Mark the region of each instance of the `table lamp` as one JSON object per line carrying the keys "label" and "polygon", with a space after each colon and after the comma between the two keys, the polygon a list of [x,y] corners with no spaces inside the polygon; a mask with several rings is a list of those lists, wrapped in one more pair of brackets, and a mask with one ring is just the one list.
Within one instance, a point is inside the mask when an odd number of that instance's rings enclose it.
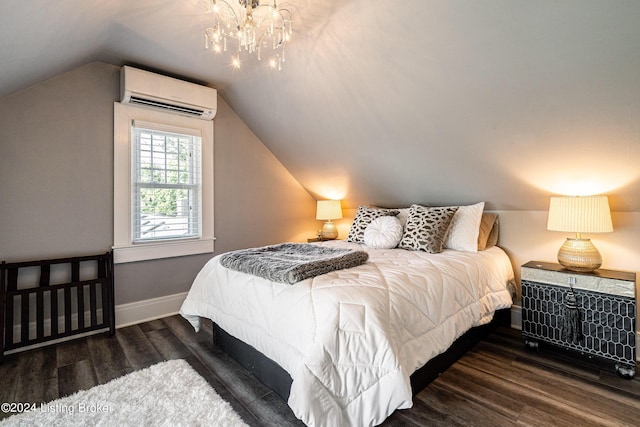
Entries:
{"label": "table lamp", "polygon": [[343,218],[341,204],[339,200],[321,200],[317,202],[317,207],[316,220],[326,220],[325,224],[324,224],[320,235],[323,240],[332,240],[338,238],[338,231],[336,225],[331,221],[337,219]]}
{"label": "table lamp", "polygon": [[581,233],[601,233],[613,231],[609,205],[607,196],[560,196],[551,198],[550,203],[547,230],[577,233],[575,238],[567,238],[558,252],[558,262],[567,269],[579,272],[590,272],[600,267],[602,263],[602,258],[598,250],[589,239],[582,238]]}

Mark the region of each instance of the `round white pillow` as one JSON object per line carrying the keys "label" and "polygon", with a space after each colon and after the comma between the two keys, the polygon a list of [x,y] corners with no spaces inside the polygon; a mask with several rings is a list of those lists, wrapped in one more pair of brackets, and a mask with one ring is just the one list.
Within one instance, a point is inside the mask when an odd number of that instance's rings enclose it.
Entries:
{"label": "round white pillow", "polygon": [[366,246],[376,249],[386,249],[395,248],[403,237],[403,228],[399,220],[394,216],[384,216],[375,219],[366,227],[364,234],[364,242]]}

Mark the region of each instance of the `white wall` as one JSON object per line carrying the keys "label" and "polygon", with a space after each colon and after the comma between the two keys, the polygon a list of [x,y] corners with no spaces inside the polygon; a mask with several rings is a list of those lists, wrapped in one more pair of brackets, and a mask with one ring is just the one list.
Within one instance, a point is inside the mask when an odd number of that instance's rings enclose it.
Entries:
{"label": "white wall", "polygon": [[[501,226],[500,244],[508,253],[516,267],[532,260],[557,262],[557,251],[567,237],[574,237],[567,233],[550,231],[546,230],[547,218],[547,211],[499,211]],[[631,271],[640,271],[640,213],[634,212],[612,212],[614,231],[609,233],[582,235],[591,239],[602,255],[603,263],[602,268]]]}
{"label": "white wall", "polygon": [[[546,230],[547,218],[547,211],[499,211],[501,226],[501,232],[499,244],[510,256],[519,284],[520,272],[519,266],[529,261],[540,261],[557,262],[557,251],[569,235],[564,233]],[[613,233],[582,235],[591,239],[600,252],[603,258],[603,264],[601,268],[630,271],[636,273],[636,301],[638,301],[640,294],[637,284],[640,271],[640,212],[612,212],[612,218],[614,229]],[[512,326],[520,327],[521,318],[519,309],[520,301],[515,300],[516,306],[512,312]],[[640,330],[640,320],[636,319],[636,331]]]}

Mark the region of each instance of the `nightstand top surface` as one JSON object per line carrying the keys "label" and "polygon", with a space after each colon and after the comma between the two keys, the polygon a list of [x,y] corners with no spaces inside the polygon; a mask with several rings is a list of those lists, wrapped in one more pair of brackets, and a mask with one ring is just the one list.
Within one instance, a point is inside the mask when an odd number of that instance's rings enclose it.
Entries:
{"label": "nightstand top surface", "polygon": [[560,264],[540,261],[529,261],[521,267],[536,269],[539,269],[576,275],[580,275],[612,279],[624,281],[635,282],[636,278],[636,274],[633,272],[613,270],[603,269],[598,269],[592,272],[577,272],[567,269]]}

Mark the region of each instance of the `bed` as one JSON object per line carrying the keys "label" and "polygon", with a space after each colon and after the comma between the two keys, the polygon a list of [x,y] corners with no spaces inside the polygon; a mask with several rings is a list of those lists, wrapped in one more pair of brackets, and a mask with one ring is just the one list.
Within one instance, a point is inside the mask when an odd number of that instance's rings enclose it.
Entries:
{"label": "bed", "polygon": [[374,249],[364,244],[344,241],[330,241],[313,244],[325,247],[365,251],[369,261],[356,267],[334,271],[298,282],[293,285],[281,283],[224,267],[218,255],[208,262],[197,276],[180,312],[198,331],[201,317],[211,319],[216,327],[216,337],[231,346],[249,344],[235,352],[241,356],[249,348],[262,356],[263,370],[282,370],[291,377],[290,383],[284,382],[279,393],[288,398],[288,403],[295,415],[308,425],[376,425],[382,423],[394,410],[412,407],[412,374],[444,353],[466,333],[492,321],[495,311],[510,308],[512,301],[513,270],[508,256],[497,246],[476,252],[445,249],[438,253],[393,248]]}

